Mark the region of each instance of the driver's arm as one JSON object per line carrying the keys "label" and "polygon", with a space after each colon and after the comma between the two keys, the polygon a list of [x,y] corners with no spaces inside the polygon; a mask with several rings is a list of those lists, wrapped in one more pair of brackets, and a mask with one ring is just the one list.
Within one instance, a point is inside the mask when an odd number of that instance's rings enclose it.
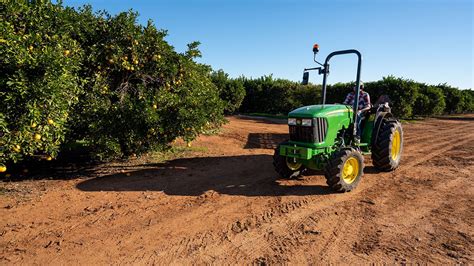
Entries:
{"label": "driver's arm", "polygon": [[368,111],[371,107],[370,97],[368,93],[365,93],[364,98],[364,107],[360,110],[359,111],[359,112],[363,112]]}

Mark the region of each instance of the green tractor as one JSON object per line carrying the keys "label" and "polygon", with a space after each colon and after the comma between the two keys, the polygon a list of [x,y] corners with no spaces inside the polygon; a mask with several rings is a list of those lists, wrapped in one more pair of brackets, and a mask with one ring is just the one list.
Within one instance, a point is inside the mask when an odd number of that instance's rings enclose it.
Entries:
{"label": "green tractor", "polygon": [[305,106],[292,111],[288,114],[289,140],[279,144],[273,157],[273,163],[276,171],[283,178],[295,178],[301,175],[308,169],[324,171],[328,186],[336,192],[345,192],[353,190],[360,182],[364,169],[364,155],[371,155],[374,166],[381,171],[391,171],[396,169],[399,165],[403,148],[403,132],[401,124],[392,114],[387,101],[373,106],[362,114],[366,118],[361,121],[360,135],[356,125],[358,110],[358,101],[354,100],[353,106],[341,104],[326,104],[326,98],[327,76],[329,72],[329,61],[335,55],[353,54],[357,55],[358,59],[356,82],[355,99],[359,99],[360,91],[360,80],[362,57],[359,51],[352,49],[332,52],[326,58],[323,65],[316,60],[316,55],[319,51],[319,47],[316,43],[313,48],[314,60],[320,67],[305,69],[303,76],[303,84],[308,84],[309,76],[309,70],[316,70],[323,75],[322,94],[322,104],[318,105]]}

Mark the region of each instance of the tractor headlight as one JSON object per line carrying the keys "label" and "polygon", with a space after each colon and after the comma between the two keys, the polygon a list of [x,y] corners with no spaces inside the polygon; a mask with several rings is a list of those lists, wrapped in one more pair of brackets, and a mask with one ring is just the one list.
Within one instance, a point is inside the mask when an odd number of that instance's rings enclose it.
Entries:
{"label": "tractor headlight", "polygon": [[296,125],[296,118],[288,118],[288,125]]}
{"label": "tractor headlight", "polygon": [[304,126],[311,126],[312,124],[312,119],[302,119],[301,125]]}

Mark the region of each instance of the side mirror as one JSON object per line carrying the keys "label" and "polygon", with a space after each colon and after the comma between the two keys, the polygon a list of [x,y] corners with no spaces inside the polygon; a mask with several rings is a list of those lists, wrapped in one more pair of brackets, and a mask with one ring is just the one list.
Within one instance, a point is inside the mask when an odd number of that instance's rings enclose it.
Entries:
{"label": "side mirror", "polygon": [[308,85],[309,81],[309,72],[307,71],[306,70],[303,74],[303,79],[301,84],[304,85]]}

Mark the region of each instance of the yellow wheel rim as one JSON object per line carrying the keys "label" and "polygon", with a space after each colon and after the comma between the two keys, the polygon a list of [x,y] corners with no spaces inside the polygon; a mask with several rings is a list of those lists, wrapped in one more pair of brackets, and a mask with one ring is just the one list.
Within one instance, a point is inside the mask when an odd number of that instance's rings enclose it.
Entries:
{"label": "yellow wheel rim", "polygon": [[396,130],[393,137],[391,151],[391,156],[392,160],[397,160],[400,154],[401,142],[401,138],[399,130]]}
{"label": "yellow wheel rim", "polygon": [[289,169],[293,171],[295,171],[299,169],[302,165],[302,163],[295,162],[292,160],[295,160],[287,157],[286,159],[286,163]]}
{"label": "yellow wheel rim", "polygon": [[348,184],[350,184],[354,182],[359,173],[359,163],[357,159],[353,157],[349,157],[344,164],[342,171],[342,176],[344,181]]}

